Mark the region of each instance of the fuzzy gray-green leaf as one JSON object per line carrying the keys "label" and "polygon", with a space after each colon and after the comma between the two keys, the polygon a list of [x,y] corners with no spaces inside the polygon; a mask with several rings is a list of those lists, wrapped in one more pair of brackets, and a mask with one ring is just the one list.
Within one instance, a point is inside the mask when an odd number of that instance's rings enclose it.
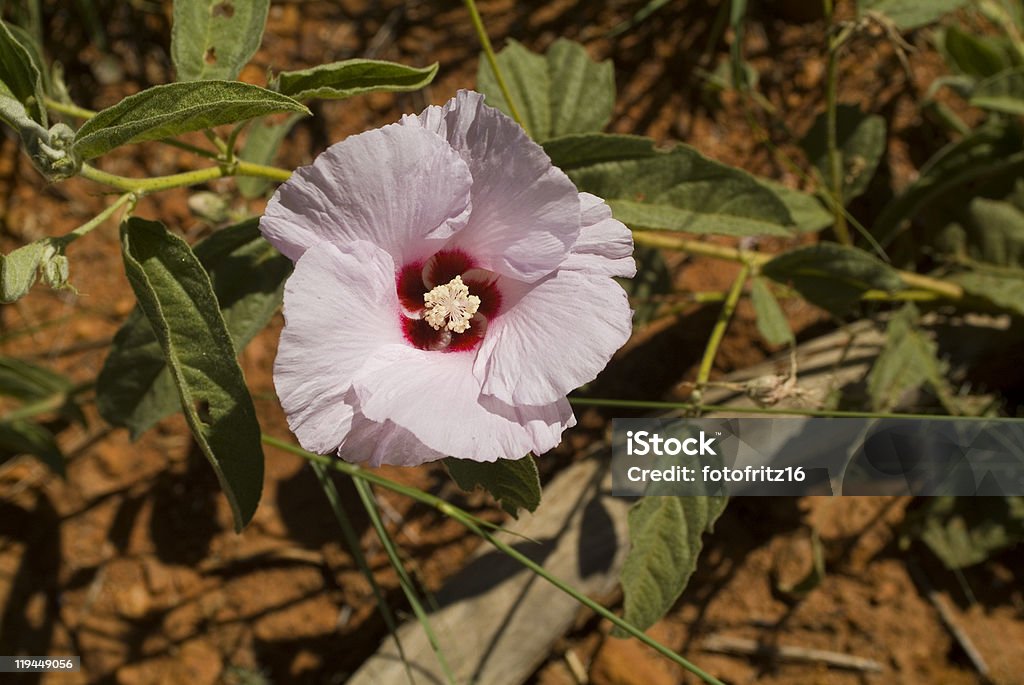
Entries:
{"label": "fuzzy gray-green leaf", "polygon": [[271,0],[174,0],[171,51],[178,81],[227,80],[235,79],[260,45]]}
{"label": "fuzzy gray-green leaf", "polygon": [[[268,165],[272,163],[279,147],[285,138],[302,116],[298,114],[293,114],[281,122],[262,121],[256,123],[249,128],[245,142],[239,155],[240,159],[258,164]],[[255,198],[264,194],[273,182],[269,179],[252,176],[236,177],[236,183],[241,194],[247,198]]]}
{"label": "fuzzy gray-green leaf", "polygon": [[235,356],[235,351],[207,273],[186,243],[166,230],[160,223],[131,218],[122,225],[121,236],[126,275],[159,343],[177,389],[186,419],[199,446],[212,465],[233,511],[236,530],[241,530],[254,515],[262,489],[264,459],[254,406]]}
{"label": "fuzzy gray-green leaf", "polygon": [[794,340],[793,333],[783,311],[764,278],[759,277],[752,279],[751,300],[755,311],[757,328],[766,341],[773,345],[792,344]]}
{"label": "fuzzy gray-green leaf", "polygon": [[369,92],[398,92],[418,90],[430,84],[439,69],[437,63],[422,68],[412,67],[388,61],[361,59],[353,59],[323,65],[299,71],[289,71],[278,74],[273,83],[279,92],[298,100],[318,98],[323,99],[342,99]]}
{"label": "fuzzy gray-green leaf", "polygon": [[126,98],[117,104],[100,112],[81,127],[75,136],[74,151],[84,159],[96,157],[124,144],[168,138],[185,133],[244,121],[258,117],[281,112],[309,113],[305,106],[288,97],[257,86],[232,81],[204,81],[192,83],[178,83],[156,86]]}
{"label": "fuzzy gray-green leaf", "polygon": [[448,458],[444,460],[450,474],[457,485],[465,491],[471,491],[477,486],[481,486],[490,493],[506,512],[517,518],[520,507],[532,513],[540,503],[541,489],[538,472],[533,456],[527,455],[521,459],[515,460],[500,459],[494,462],[478,462],[471,460]]}
{"label": "fuzzy gray-green leaf", "polygon": [[9,95],[0,93],[0,97],[11,97],[23,106],[30,118],[45,128],[47,124],[47,116],[43,101],[43,85],[40,73],[29,52],[10,30],[5,22],[0,21],[0,83],[6,88],[0,88],[0,91],[6,90]]}
{"label": "fuzzy gray-green leaf", "polygon": [[572,134],[599,132],[608,124],[613,112],[615,96],[614,69],[610,60],[595,62],[591,59],[585,48],[577,43],[561,38],[553,43],[546,53],[551,88],[550,97],[550,138]]}
{"label": "fuzzy gray-green leaf", "polygon": [[662,618],[679,597],[696,567],[699,554],[703,545],[702,534],[709,531],[726,506],[727,497],[701,497],[648,496],[643,498],[633,506],[629,513],[630,549],[622,570],[621,578],[624,594],[624,619],[644,631]]}
{"label": "fuzzy gray-green leaf", "polygon": [[[516,111],[520,116],[531,138],[539,142],[551,138],[551,80],[548,69],[548,61],[542,56],[532,52],[516,41],[510,39],[506,47],[497,54],[496,59],[510,93]],[[486,96],[486,103],[513,117],[513,112],[500,88],[488,61],[481,56],[478,67],[477,89]]]}

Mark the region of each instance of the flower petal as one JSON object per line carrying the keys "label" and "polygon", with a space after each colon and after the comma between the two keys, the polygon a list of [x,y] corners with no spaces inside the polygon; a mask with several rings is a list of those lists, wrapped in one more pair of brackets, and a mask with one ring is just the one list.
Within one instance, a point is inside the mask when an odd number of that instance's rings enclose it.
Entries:
{"label": "flower petal", "polygon": [[339,456],[349,461],[364,463],[373,467],[384,465],[401,466],[414,466],[446,458],[445,454],[428,448],[409,431],[389,420],[379,423],[368,419],[357,411],[352,422],[352,427],[338,451]]}
{"label": "flower petal", "polygon": [[391,345],[375,354],[357,374],[353,386],[359,399],[359,409],[365,417],[380,424],[388,420],[409,431],[430,449],[450,456],[481,461],[494,461],[500,458],[519,459],[529,452],[541,454],[558,444],[562,431],[574,423],[571,410],[564,399],[541,406],[512,408],[490,400],[480,401],[480,385],[472,374],[473,354],[432,352],[399,345]]}
{"label": "flower petal", "polygon": [[306,251],[298,261],[285,286],[284,301],[285,326],[281,335],[274,370],[275,387],[291,428],[305,449],[323,454],[333,452],[340,445],[352,421],[353,407],[342,397],[351,386],[353,376],[375,350],[402,340],[393,261],[386,252],[366,241],[356,241],[344,246],[324,242]]}
{"label": "flower petal", "polygon": [[338,242],[361,239],[373,242],[388,252],[401,265],[432,254],[444,241],[465,225],[469,215],[471,178],[468,166],[443,138],[430,132],[397,125],[388,126],[352,136],[330,147],[309,166],[298,169],[290,180],[280,186],[271,199],[260,225],[262,233],[277,249],[294,261],[307,249],[323,240]]}
{"label": "flower petal", "polygon": [[484,268],[527,282],[533,282],[554,270],[566,257],[579,232],[579,194],[571,180],[559,169],[555,167],[541,147],[527,137],[522,128],[500,111],[484,105],[482,94],[460,90],[444,107],[429,106],[421,115],[406,115],[401,123],[410,127],[423,127],[444,137],[462,155],[472,174],[472,213],[466,228],[450,243],[474,257]]}
{"label": "flower petal", "polygon": [[538,405],[552,402],[595,377],[630,336],[632,315],[625,292],[612,279],[602,276],[591,276],[572,271],[561,271],[533,287],[507,284],[502,289],[509,306],[491,322],[474,364],[474,375],[480,380],[482,392],[513,405],[525,404]]}
{"label": "flower petal", "polygon": [[626,226],[612,217],[611,209],[601,198],[587,193],[580,193],[581,213],[581,232],[567,259],[560,268],[597,275],[615,276],[631,278],[636,275],[636,266],[632,256],[633,244],[631,232]]}

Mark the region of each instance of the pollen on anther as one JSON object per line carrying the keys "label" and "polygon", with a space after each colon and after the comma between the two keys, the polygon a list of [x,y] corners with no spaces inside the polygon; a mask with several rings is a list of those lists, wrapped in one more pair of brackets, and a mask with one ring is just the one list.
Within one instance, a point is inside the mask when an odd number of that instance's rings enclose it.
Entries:
{"label": "pollen on anther", "polygon": [[469,294],[468,286],[462,281],[461,276],[457,275],[446,284],[436,286],[429,292],[424,294],[425,311],[423,319],[435,330],[445,328],[457,333],[465,332],[470,326],[470,321],[479,309],[481,302],[480,297]]}

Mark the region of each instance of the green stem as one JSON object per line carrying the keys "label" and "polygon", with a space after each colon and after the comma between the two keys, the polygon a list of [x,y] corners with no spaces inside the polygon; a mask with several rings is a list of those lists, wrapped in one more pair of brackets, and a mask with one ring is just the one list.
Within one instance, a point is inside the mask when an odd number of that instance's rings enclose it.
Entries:
{"label": "green stem", "polygon": [[407,572],[396,548],[381,519],[371,486],[362,480],[355,479],[353,482],[361,501],[393,567],[398,575],[399,583],[417,619],[421,625],[449,683],[454,684],[455,680],[439,642],[432,628],[427,614],[415,591],[415,587]]}
{"label": "green stem", "polygon": [[[834,229],[838,242],[844,245],[852,245],[852,239],[846,222],[845,205],[843,194],[843,181],[844,177],[842,156],[838,147],[837,134],[837,97],[839,56],[839,49],[848,35],[845,31],[839,35],[830,38],[828,48],[828,60],[826,80],[826,133],[827,159],[829,172],[827,185],[833,201]],[[832,1],[825,0],[826,17],[830,24],[832,20]]]}
{"label": "green stem", "polygon": [[[666,249],[675,250],[703,256],[746,264],[750,265],[756,274],[760,266],[773,259],[775,255],[750,251],[688,239],[665,232],[643,231],[633,230],[634,244]],[[903,283],[912,288],[933,293],[943,299],[958,302],[965,299],[963,288],[959,285],[928,276],[902,270],[895,270]],[[888,294],[888,299],[883,295],[883,291],[870,290],[868,299],[876,301],[887,299],[894,301],[902,301],[901,292],[905,295],[907,291],[898,291]]]}
{"label": "green stem", "polygon": [[576,406],[586,406],[665,411],[670,410],[697,411],[708,411],[739,414],[790,416],[802,416],[826,418],[868,418],[891,419],[963,420],[978,421],[1014,422],[1020,423],[1021,419],[1008,418],[970,417],[933,414],[901,414],[878,412],[867,412],[832,410],[816,410],[797,408],[781,408],[747,407],[703,404],[692,402],[678,402],[569,397],[570,404]]}
{"label": "green stem", "polygon": [[134,203],[137,199],[135,194],[131,192],[127,192],[119,197],[116,201],[92,219],[55,240],[57,240],[65,245],[70,243],[87,234],[102,224],[118,210],[123,206],[129,203]]}
{"label": "green stem", "polygon": [[57,411],[63,407],[74,397],[95,387],[95,382],[85,382],[72,387],[64,392],[60,392],[21,406],[3,415],[0,419],[0,424],[13,422],[26,419],[30,419],[40,415],[47,414]]}
{"label": "green stem", "polygon": [[717,319],[704,352],[697,375],[696,386],[694,393],[699,399],[703,390],[709,379],[713,364],[722,340],[734,313],[743,289],[751,273],[751,268],[748,264],[744,264],[732,285]]}
{"label": "green stem", "polygon": [[508,106],[513,119],[524,129],[529,137],[530,132],[516,107],[506,82],[500,69],[492,46],[474,0],[463,0],[470,15],[471,21],[496,80],[500,90]]}
{"label": "green stem", "polygon": [[362,551],[359,539],[341,504],[340,496],[334,483],[330,479],[325,465],[313,461],[311,465],[339,525],[344,539],[357,566],[369,583],[383,620],[394,638],[400,657],[406,666],[407,675],[410,683],[415,682],[410,666],[397,633],[398,626],[381,589]]}
{"label": "green stem", "polygon": [[53,111],[72,117],[87,120],[95,116],[98,112],[80,107],[72,103],[64,103],[49,97],[44,97],[44,103],[47,108]]}
{"label": "green stem", "polygon": [[116,189],[141,195],[174,188],[198,185],[220,178],[235,176],[253,176],[282,182],[288,180],[292,172],[282,169],[239,160],[233,163],[165,176],[146,179],[135,179],[111,174],[86,164],[82,167],[81,176]]}
{"label": "green stem", "polygon": [[356,479],[375,484],[413,499],[428,506],[453,519],[538,575],[615,625],[711,685],[725,685],[718,680],[618,616],[603,606],[581,594],[578,590],[551,575],[548,571],[520,553],[512,547],[488,533],[483,522],[461,509],[433,495],[408,486],[393,482],[376,473],[333,457],[317,455],[263,433],[261,437],[264,444],[283,450],[312,462],[323,464]]}

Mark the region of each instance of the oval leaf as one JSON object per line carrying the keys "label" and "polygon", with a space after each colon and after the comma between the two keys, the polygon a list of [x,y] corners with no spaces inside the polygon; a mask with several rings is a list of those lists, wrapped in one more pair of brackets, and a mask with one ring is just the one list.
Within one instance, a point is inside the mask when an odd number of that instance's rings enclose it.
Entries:
{"label": "oval leaf", "polygon": [[972,93],[970,104],[984,109],[1016,115],[1024,115],[1024,66],[1005,70],[979,83]]}
{"label": "oval leaf", "polygon": [[910,30],[936,21],[946,14],[953,11],[966,4],[968,0],[858,0],[858,8],[860,12],[872,11],[883,15],[893,22],[897,27],[903,30]]}
{"label": "oval leaf", "polygon": [[[509,40],[507,46],[495,56],[515,106],[530,137],[537,141],[544,141],[551,137],[551,106],[550,93],[551,85],[547,60],[542,56],[532,52],[516,41]],[[485,95],[487,104],[496,108],[512,117],[512,109],[507,102],[488,61],[481,58],[478,65],[477,89]]]}
{"label": "oval leaf", "polygon": [[785,316],[778,302],[764,279],[759,277],[752,280],[751,299],[755,311],[758,330],[767,342],[773,345],[792,344],[794,340],[793,333]]}
{"label": "oval leaf", "polygon": [[99,156],[121,145],[172,137],[185,133],[243,121],[258,117],[281,112],[293,112],[310,113],[305,106],[283,95],[260,87],[238,82],[222,81],[205,81],[194,83],[179,83],[156,86],[126,98],[117,104],[100,112],[81,127],[75,136],[74,151],[84,159]]}
{"label": "oval leaf", "polygon": [[552,86],[550,96],[550,137],[572,134],[599,132],[608,124],[613,112],[615,95],[614,70],[611,60],[599,62],[591,60],[585,48],[577,43],[561,38],[553,43],[545,55]]}
{"label": "oval leaf", "polygon": [[327,64],[304,70],[283,72],[276,77],[273,84],[279,92],[299,100],[316,98],[325,99],[342,99],[365,93],[376,92],[397,92],[418,90],[428,85],[435,78],[438,68],[437,63],[421,68],[411,67],[387,61],[354,59]]}
{"label": "oval leaf", "polygon": [[168,232],[163,224],[132,218],[122,225],[121,236],[126,274],[164,354],[189,425],[201,449],[211,463],[232,508],[236,530],[240,530],[251,520],[260,499],[263,477],[263,454],[255,411],[207,273],[184,241]]}
{"label": "oval leaf", "polygon": [[[886,140],[886,126],[884,118],[878,115],[866,115],[857,106],[841,105],[836,110],[836,136],[841,162],[843,201],[848,202],[865,192],[885,150]],[[828,160],[826,114],[821,112],[801,143],[809,159],[816,167],[829,188],[834,187]]]}
{"label": "oval leaf", "polygon": [[260,45],[271,0],[174,0],[171,50],[178,81],[190,81],[219,79],[228,80],[235,79]]}
{"label": "oval leaf", "polygon": [[[281,143],[303,115],[293,114],[281,122],[265,121],[254,125],[248,130],[245,142],[239,156],[246,161],[264,165],[272,163]],[[236,183],[241,194],[247,198],[255,198],[264,194],[273,182],[269,179],[252,176],[236,177]]]}
{"label": "oval leaf", "polygon": [[792,235],[792,219],[785,205],[772,191],[745,172],[708,159],[691,147],[680,144],[666,151],[656,150],[652,140],[630,136],[588,134],[561,138],[549,142],[545,148],[582,191],[590,192],[606,200],[619,220],[639,228],[675,230],[698,234],[751,235]]}
{"label": "oval leaf", "polygon": [[479,485],[489,492],[501,505],[503,509],[514,517],[518,517],[518,509],[523,508],[530,512],[534,512],[540,502],[541,490],[538,471],[532,454],[517,460],[500,459],[495,462],[477,462],[472,460],[449,458],[444,460],[449,473],[457,485],[465,491],[471,491]]}
{"label": "oval leaf", "polygon": [[859,300],[862,293],[874,289],[892,292],[903,288],[902,280],[896,270],[862,250],[833,243],[820,243],[815,245],[798,248],[777,256],[762,266],[762,273],[778,283],[791,285],[806,299],[838,316],[844,314]]}
{"label": "oval leaf", "polygon": [[691,497],[651,496],[640,499],[629,511],[630,549],[622,570],[621,581],[624,593],[624,619],[644,631],[662,618],[680,596],[695,568],[703,544],[702,536],[705,531],[711,531],[714,523],[724,510],[727,501],[726,497]]}
{"label": "oval leaf", "polygon": [[6,90],[12,98],[23,106],[31,119],[45,127],[47,126],[46,110],[43,106],[43,94],[42,79],[30,53],[17,39],[5,22],[0,21],[0,83],[6,88],[0,88],[0,93]]}
{"label": "oval leaf", "polygon": [[[284,282],[291,270],[291,263],[264,240],[259,233],[257,218],[221,230],[195,246],[193,253],[208,273],[235,351],[240,352],[257,333],[264,328],[280,305]],[[97,381],[97,404],[101,414],[110,424],[128,427],[134,439],[163,418],[181,410],[171,373],[166,366],[161,348],[144,314],[137,306],[119,330]]]}

